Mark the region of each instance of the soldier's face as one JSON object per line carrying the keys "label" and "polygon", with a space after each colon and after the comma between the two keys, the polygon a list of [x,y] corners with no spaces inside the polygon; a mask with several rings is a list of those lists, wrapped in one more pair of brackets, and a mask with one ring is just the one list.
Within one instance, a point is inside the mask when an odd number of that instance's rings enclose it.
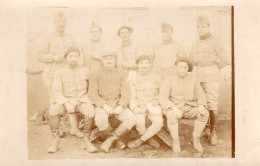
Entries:
{"label": "soldier's face", "polygon": [[140,62],[136,65],[138,65],[138,68],[141,73],[145,73],[149,72],[151,65],[150,66],[150,61],[148,60],[143,60],[139,61]]}
{"label": "soldier's face", "polygon": [[130,38],[130,33],[128,29],[122,29],[120,32],[120,36],[122,41],[128,41]]}
{"label": "soldier's face", "polygon": [[76,66],[78,64],[79,60],[79,56],[78,52],[72,52],[68,54],[66,58],[66,60],[69,66],[70,65],[72,67]]}
{"label": "soldier's face", "polygon": [[101,37],[102,33],[100,29],[98,28],[91,28],[90,33],[92,42],[93,41],[99,41]]}
{"label": "soldier's face", "polygon": [[208,25],[209,24],[199,24],[198,26],[197,24],[197,29],[199,36],[203,36],[208,34],[210,29]]}
{"label": "soldier's face", "polygon": [[167,41],[172,40],[172,35],[173,33],[171,29],[165,29],[163,30],[162,31],[162,39],[163,41]]}
{"label": "soldier's face", "polygon": [[185,62],[178,62],[177,65],[177,72],[180,77],[185,77],[187,75],[189,67],[187,63]]}
{"label": "soldier's face", "polygon": [[54,23],[56,31],[60,32],[64,32],[65,28],[66,28],[67,22],[66,18],[60,17],[62,18],[59,18],[55,19]]}
{"label": "soldier's face", "polygon": [[116,62],[116,58],[113,56],[106,56],[102,58],[102,63],[104,67],[108,69],[112,69],[115,68]]}

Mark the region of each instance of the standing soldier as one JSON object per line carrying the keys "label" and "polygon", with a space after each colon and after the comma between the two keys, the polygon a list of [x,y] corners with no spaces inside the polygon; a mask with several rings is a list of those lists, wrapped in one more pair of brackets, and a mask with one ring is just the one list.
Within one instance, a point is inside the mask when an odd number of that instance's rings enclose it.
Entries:
{"label": "standing soldier", "polygon": [[102,143],[101,148],[106,152],[108,152],[110,148],[114,141],[119,139],[119,136],[121,136],[130,130],[134,126],[136,121],[133,113],[127,108],[130,98],[130,90],[128,85],[126,82],[126,73],[119,69],[115,67],[116,65],[117,55],[113,52],[108,51],[103,55],[102,59],[102,63],[103,67],[99,70],[93,73],[90,82],[90,86],[89,97],[92,102],[96,107],[95,123],[98,128],[101,132],[106,131],[111,129],[110,125],[108,120],[109,116],[115,115],[116,118],[122,122],[111,135],[111,136]]}
{"label": "standing soldier", "polygon": [[88,75],[88,69],[81,67],[78,63],[80,56],[80,52],[77,48],[71,47],[65,52],[65,57],[67,63],[68,64],[55,73],[52,89],[54,101],[50,106],[49,113],[49,122],[52,134],[54,138],[52,145],[48,148],[48,152],[51,153],[58,151],[59,135],[59,126],[60,116],[64,115],[67,111],[70,115],[78,112],[84,115],[84,137],[81,144],[81,149],[87,149],[88,152],[95,152],[98,150],[90,143],[89,139],[92,129],[94,123],[94,119],[95,111],[93,106],[88,98],[87,94],[87,90],[88,84],[87,85]]}
{"label": "standing soldier", "polygon": [[162,23],[161,28],[162,38],[162,42],[160,42],[154,45],[152,49],[153,63],[153,72],[157,73],[164,79],[168,76],[173,74],[177,71],[176,70],[174,66],[174,62],[175,62],[177,57],[183,56],[187,56],[186,55],[183,49],[179,44],[175,43],[172,39],[173,33],[173,26],[167,23]]}
{"label": "standing soldier", "polygon": [[178,57],[175,63],[177,70],[177,74],[167,77],[164,81],[161,87],[159,96],[159,100],[167,119],[167,125],[173,140],[173,145],[172,147],[174,152],[181,152],[178,130],[178,119],[182,118],[196,118],[195,122],[193,134],[193,145],[195,149],[199,152],[204,152],[199,139],[202,132],[207,122],[209,113],[205,108],[206,104],[206,97],[204,92],[197,78],[192,75],[189,75],[188,72],[191,72],[193,67],[190,61],[185,57]]}
{"label": "standing soldier", "polygon": [[[44,82],[46,85],[48,89],[51,104],[53,101],[53,94],[51,94],[51,90],[53,79],[54,73],[60,69],[65,64],[64,61],[64,54],[67,49],[71,47],[75,47],[76,46],[76,42],[74,38],[70,35],[64,32],[67,24],[67,19],[63,12],[59,11],[55,14],[54,20],[55,32],[48,34],[41,44],[41,48],[39,52],[38,53],[38,61],[46,64],[46,67],[43,76]],[[77,123],[77,116],[75,115],[70,114],[69,116],[69,120],[72,127],[71,126],[70,134],[75,135],[79,137],[83,137],[83,133],[78,130]]]}
{"label": "standing soldier", "polygon": [[135,61],[136,59],[136,53],[137,47],[135,43],[131,40],[131,35],[133,32],[134,31],[133,28],[125,25],[124,25],[120,27],[117,34],[121,39],[121,44],[119,52],[118,50],[119,55],[118,60],[118,67],[122,67],[122,68],[130,70],[134,70],[137,68],[136,65]]}
{"label": "standing soldier", "polygon": [[210,115],[210,145],[216,145],[218,141],[216,131],[216,119],[218,107],[218,98],[219,88],[220,74],[219,70],[223,67],[229,63],[225,60],[223,48],[219,45],[217,41],[210,33],[210,24],[208,20],[205,16],[199,16],[197,19],[197,27],[199,39],[194,43],[190,53],[190,58],[194,65],[198,68],[193,72],[199,79],[206,94],[208,108]]}
{"label": "standing soldier", "polygon": [[102,33],[102,29],[98,23],[94,22],[91,23],[90,31],[91,41],[88,43],[82,48],[83,56],[83,65],[88,67],[89,68],[91,72],[96,71],[101,68],[101,62],[102,56],[104,53],[104,51],[105,45],[101,39]]}
{"label": "standing soldier", "polygon": [[[131,79],[130,84],[131,94],[131,98],[129,106],[135,115],[136,119],[136,128],[139,133],[141,137],[135,140],[128,143],[128,148],[136,148],[140,145],[147,140],[149,140],[149,144],[156,147],[160,146],[159,142],[156,144],[152,142],[158,142],[151,138],[159,131],[163,125],[162,109],[161,108],[158,101],[159,89],[161,84],[161,80],[160,76],[156,74],[151,72],[151,61],[150,56],[146,55],[141,55],[136,58],[136,63],[138,67],[138,72],[136,76]],[[146,129],[146,116],[152,123],[149,128]]]}

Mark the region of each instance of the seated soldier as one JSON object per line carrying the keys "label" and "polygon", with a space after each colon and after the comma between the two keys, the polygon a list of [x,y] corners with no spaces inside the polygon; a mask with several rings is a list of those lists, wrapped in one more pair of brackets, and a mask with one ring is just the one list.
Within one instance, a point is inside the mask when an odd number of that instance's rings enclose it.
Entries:
{"label": "seated soldier", "polygon": [[[127,108],[130,98],[130,90],[128,85],[126,82],[126,73],[120,69],[116,68],[117,55],[113,52],[107,51],[102,57],[102,68],[94,73],[90,79],[89,97],[92,102],[96,107],[95,123],[98,128],[100,132],[111,130],[111,127],[108,120],[109,116],[113,115],[122,122],[110,136],[102,144],[100,148],[106,152],[108,152],[114,141],[119,139],[119,137],[131,130],[131,128],[135,125],[136,121],[133,113]],[[125,146],[121,147],[124,148]]]}
{"label": "seated soldier", "polygon": [[[135,115],[136,119],[136,128],[141,136],[135,140],[128,143],[128,148],[136,148],[144,142],[149,139],[159,131],[163,125],[162,110],[159,104],[158,98],[160,85],[161,84],[161,80],[160,76],[156,74],[151,72],[151,58],[147,55],[142,55],[137,57],[136,62],[138,68],[138,72],[136,76],[131,79],[130,84],[131,94],[131,98],[129,106]],[[146,120],[146,116],[153,123],[147,129],[145,124]]]}
{"label": "seated soldier", "polygon": [[52,144],[48,149],[48,152],[51,153],[56,152],[58,149],[59,138],[60,116],[65,115],[66,111],[70,114],[74,114],[76,112],[83,114],[85,118],[84,123],[84,136],[81,145],[81,149],[87,149],[88,152],[96,152],[97,150],[91,143],[89,140],[89,137],[91,133],[94,122],[94,118],[95,112],[94,107],[88,98],[87,93],[87,89],[88,85],[87,82],[88,76],[87,78],[88,70],[82,67],[78,63],[80,56],[80,51],[76,48],[72,47],[67,50],[65,54],[65,58],[67,63],[65,66],[55,73],[54,79],[52,87],[52,91],[54,98],[55,102],[50,105],[49,112],[49,122],[52,134],[54,136],[54,140]]}
{"label": "seated soldier", "polygon": [[201,144],[199,138],[207,122],[209,114],[205,108],[206,102],[206,97],[204,92],[199,81],[193,76],[187,73],[192,71],[193,67],[189,60],[185,57],[178,57],[175,63],[177,70],[177,74],[168,77],[163,83],[160,90],[159,99],[161,105],[164,110],[164,114],[166,115],[167,121],[167,125],[173,140],[173,144],[172,148],[174,152],[179,152],[181,151],[179,139],[178,128],[178,119],[183,118],[196,118],[195,122],[193,134],[193,145],[195,149],[199,152],[204,152]]}

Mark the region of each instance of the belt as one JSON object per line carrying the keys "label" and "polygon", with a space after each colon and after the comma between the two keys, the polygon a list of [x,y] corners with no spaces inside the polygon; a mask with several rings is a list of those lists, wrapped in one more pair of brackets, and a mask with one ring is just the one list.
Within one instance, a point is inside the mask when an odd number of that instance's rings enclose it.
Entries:
{"label": "belt", "polygon": [[194,66],[198,66],[202,67],[209,66],[217,65],[217,62],[215,61],[206,61],[202,62],[194,62],[193,64]]}

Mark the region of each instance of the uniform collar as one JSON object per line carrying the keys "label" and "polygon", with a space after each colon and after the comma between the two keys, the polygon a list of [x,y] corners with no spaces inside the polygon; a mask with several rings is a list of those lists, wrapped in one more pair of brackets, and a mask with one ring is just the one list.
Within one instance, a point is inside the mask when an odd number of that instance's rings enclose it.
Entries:
{"label": "uniform collar", "polygon": [[201,36],[199,36],[200,41],[201,40],[205,40],[211,37],[211,34],[209,32],[208,34]]}
{"label": "uniform collar", "polygon": [[125,47],[129,46],[132,42],[133,41],[129,40],[125,42],[122,42],[121,46],[124,47]]}
{"label": "uniform collar", "polygon": [[169,44],[173,43],[173,40],[172,39],[167,41],[163,40],[162,39],[162,43],[165,44]]}
{"label": "uniform collar", "polygon": [[104,67],[102,67],[102,72],[107,73],[108,73],[112,72],[116,70],[116,68],[110,69],[108,69]]}

